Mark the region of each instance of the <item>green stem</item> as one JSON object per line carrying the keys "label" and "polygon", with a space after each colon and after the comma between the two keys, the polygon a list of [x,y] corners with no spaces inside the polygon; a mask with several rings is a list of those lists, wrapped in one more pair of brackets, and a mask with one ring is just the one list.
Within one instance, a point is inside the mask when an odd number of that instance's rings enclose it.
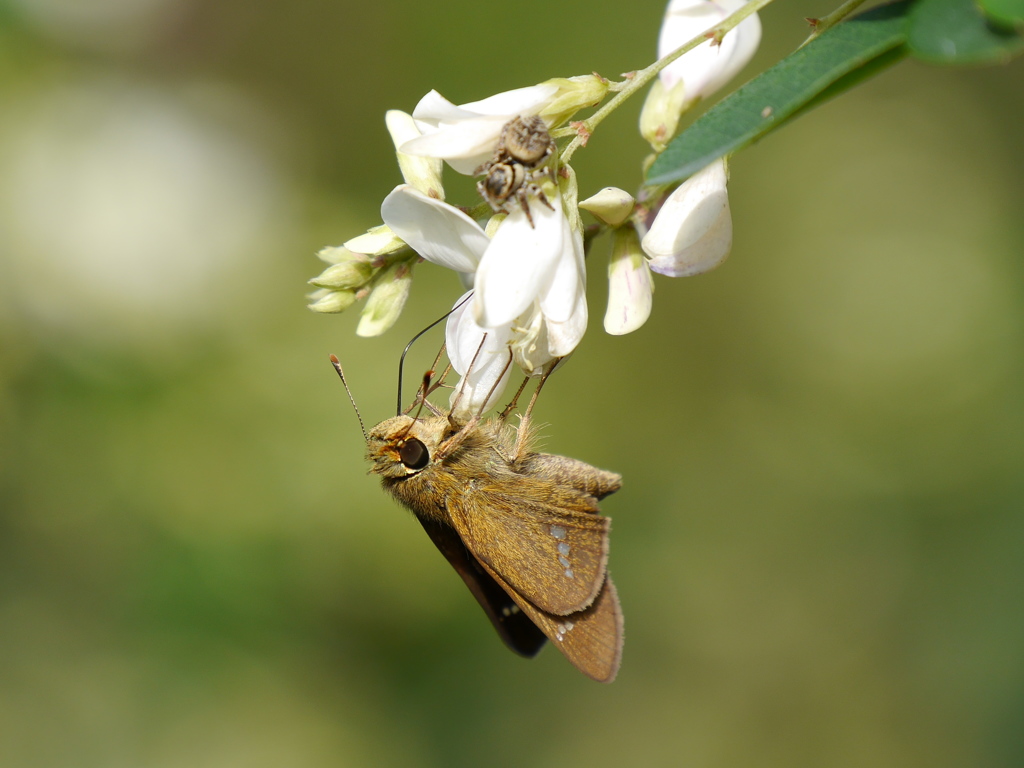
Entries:
{"label": "green stem", "polygon": [[866,1],[864,0],[848,0],[830,14],[820,18],[811,20],[813,27],[812,32],[800,47],[804,46],[837,24],[848,16]]}
{"label": "green stem", "polygon": [[[717,25],[710,28],[646,68],[637,72],[628,80],[616,85],[621,87],[609,101],[587,119],[578,124],[577,134],[562,152],[559,162],[566,165],[576,150],[586,142],[595,128],[627,99],[645,86],[667,66],[685,54],[712,38],[720,41],[724,35],[749,16],[768,5],[775,0],[751,0]],[[863,2],[863,0],[848,0],[848,2]]]}

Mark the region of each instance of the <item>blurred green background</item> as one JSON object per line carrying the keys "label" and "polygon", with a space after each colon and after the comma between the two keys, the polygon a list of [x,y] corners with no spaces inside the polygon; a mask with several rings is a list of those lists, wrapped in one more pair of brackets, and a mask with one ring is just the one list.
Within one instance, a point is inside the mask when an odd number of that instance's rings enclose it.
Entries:
{"label": "blurred green background", "polygon": [[[592,331],[538,404],[548,449],[623,473],[624,489],[602,505],[615,521],[611,565],[627,617],[624,668],[611,687],[587,681],[551,648],[529,663],[511,655],[419,526],[367,477],[358,426],[326,355],[339,354],[368,421],[392,415],[397,355],[412,334],[447,309],[460,290],[450,274],[423,264],[403,319],[382,339],[355,338],[356,313],[318,317],[304,308],[305,280],[322,269],[313,253],[379,222],[378,202],[400,180],[382,118],[386,108],[410,108],[431,87],[459,103],[559,75],[627,72],[651,61],[663,3],[521,1],[514,4],[216,0],[4,0],[0,5],[0,764],[6,767],[438,766],[1019,766],[1024,760],[1024,173],[1022,66],[945,71],[907,62],[733,158],[731,187],[736,247],[722,269],[692,280],[658,279],[653,317],[637,334],[613,339],[602,333],[606,242],[591,252]],[[636,132],[637,102],[604,123],[576,162],[583,196],[609,184],[635,189],[645,148]],[[782,0],[763,13],[764,41],[745,78],[793,50],[829,3]],[[440,341],[438,332],[418,347],[412,370],[425,368]]]}

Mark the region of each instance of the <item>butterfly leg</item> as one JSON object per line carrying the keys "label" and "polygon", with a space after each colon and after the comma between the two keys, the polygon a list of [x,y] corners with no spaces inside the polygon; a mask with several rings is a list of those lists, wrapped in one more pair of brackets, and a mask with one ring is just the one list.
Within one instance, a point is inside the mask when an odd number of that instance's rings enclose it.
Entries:
{"label": "butterfly leg", "polygon": [[550,362],[545,369],[527,407],[526,411],[521,418],[519,426],[517,430],[517,436],[512,455],[512,462],[518,461],[525,449],[529,435],[529,425],[534,407],[540,392],[548,378],[557,366],[562,358],[558,358]]}
{"label": "butterfly leg", "polygon": [[530,377],[525,377],[511,401],[499,415],[500,420],[505,421],[518,404],[518,400],[524,390],[530,379]]}

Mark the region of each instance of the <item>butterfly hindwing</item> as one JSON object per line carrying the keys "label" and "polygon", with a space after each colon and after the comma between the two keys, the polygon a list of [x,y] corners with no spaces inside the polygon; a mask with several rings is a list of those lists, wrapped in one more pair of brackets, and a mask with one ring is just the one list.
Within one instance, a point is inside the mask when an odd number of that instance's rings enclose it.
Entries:
{"label": "butterfly hindwing", "polygon": [[481,563],[497,584],[504,587],[526,616],[551,640],[553,645],[578,669],[586,675],[599,682],[611,682],[615,678],[620,664],[623,638],[623,620],[616,590],[610,578],[605,579],[597,596],[587,609],[564,616],[552,615],[537,608],[510,587],[487,564]]}
{"label": "butterfly hindwing", "polygon": [[597,501],[621,488],[621,476],[616,473],[599,469],[579,460],[568,457],[541,453],[529,453],[520,463],[520,472],[545,479],[560,486],[572,488],[590,496]]}

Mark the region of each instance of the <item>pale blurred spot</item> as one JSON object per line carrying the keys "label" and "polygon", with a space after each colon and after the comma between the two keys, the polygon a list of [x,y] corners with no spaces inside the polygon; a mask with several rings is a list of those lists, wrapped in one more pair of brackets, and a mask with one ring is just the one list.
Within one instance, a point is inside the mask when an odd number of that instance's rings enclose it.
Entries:
{"label": "pale blurred spot", "polygon": [[42,33],[59,41],[101,50],[123,52],[137,50],[152,42],[174,27],[188,5],[181,0],[11,0],[12,4],[20,8],[26,18]]}
{"label": "pale blurred spot", "polygon": [[25,102],[10,104],[7,128],[0,137],[0,251],[7,254],[0,267],[13,303],[29,322],[114,343],[147,340],[206,325],[244,292],[280,243],[290,222],[285,188],[267,158],[217,120],[171,94],[136,84],[104,81],[50,89]]}

